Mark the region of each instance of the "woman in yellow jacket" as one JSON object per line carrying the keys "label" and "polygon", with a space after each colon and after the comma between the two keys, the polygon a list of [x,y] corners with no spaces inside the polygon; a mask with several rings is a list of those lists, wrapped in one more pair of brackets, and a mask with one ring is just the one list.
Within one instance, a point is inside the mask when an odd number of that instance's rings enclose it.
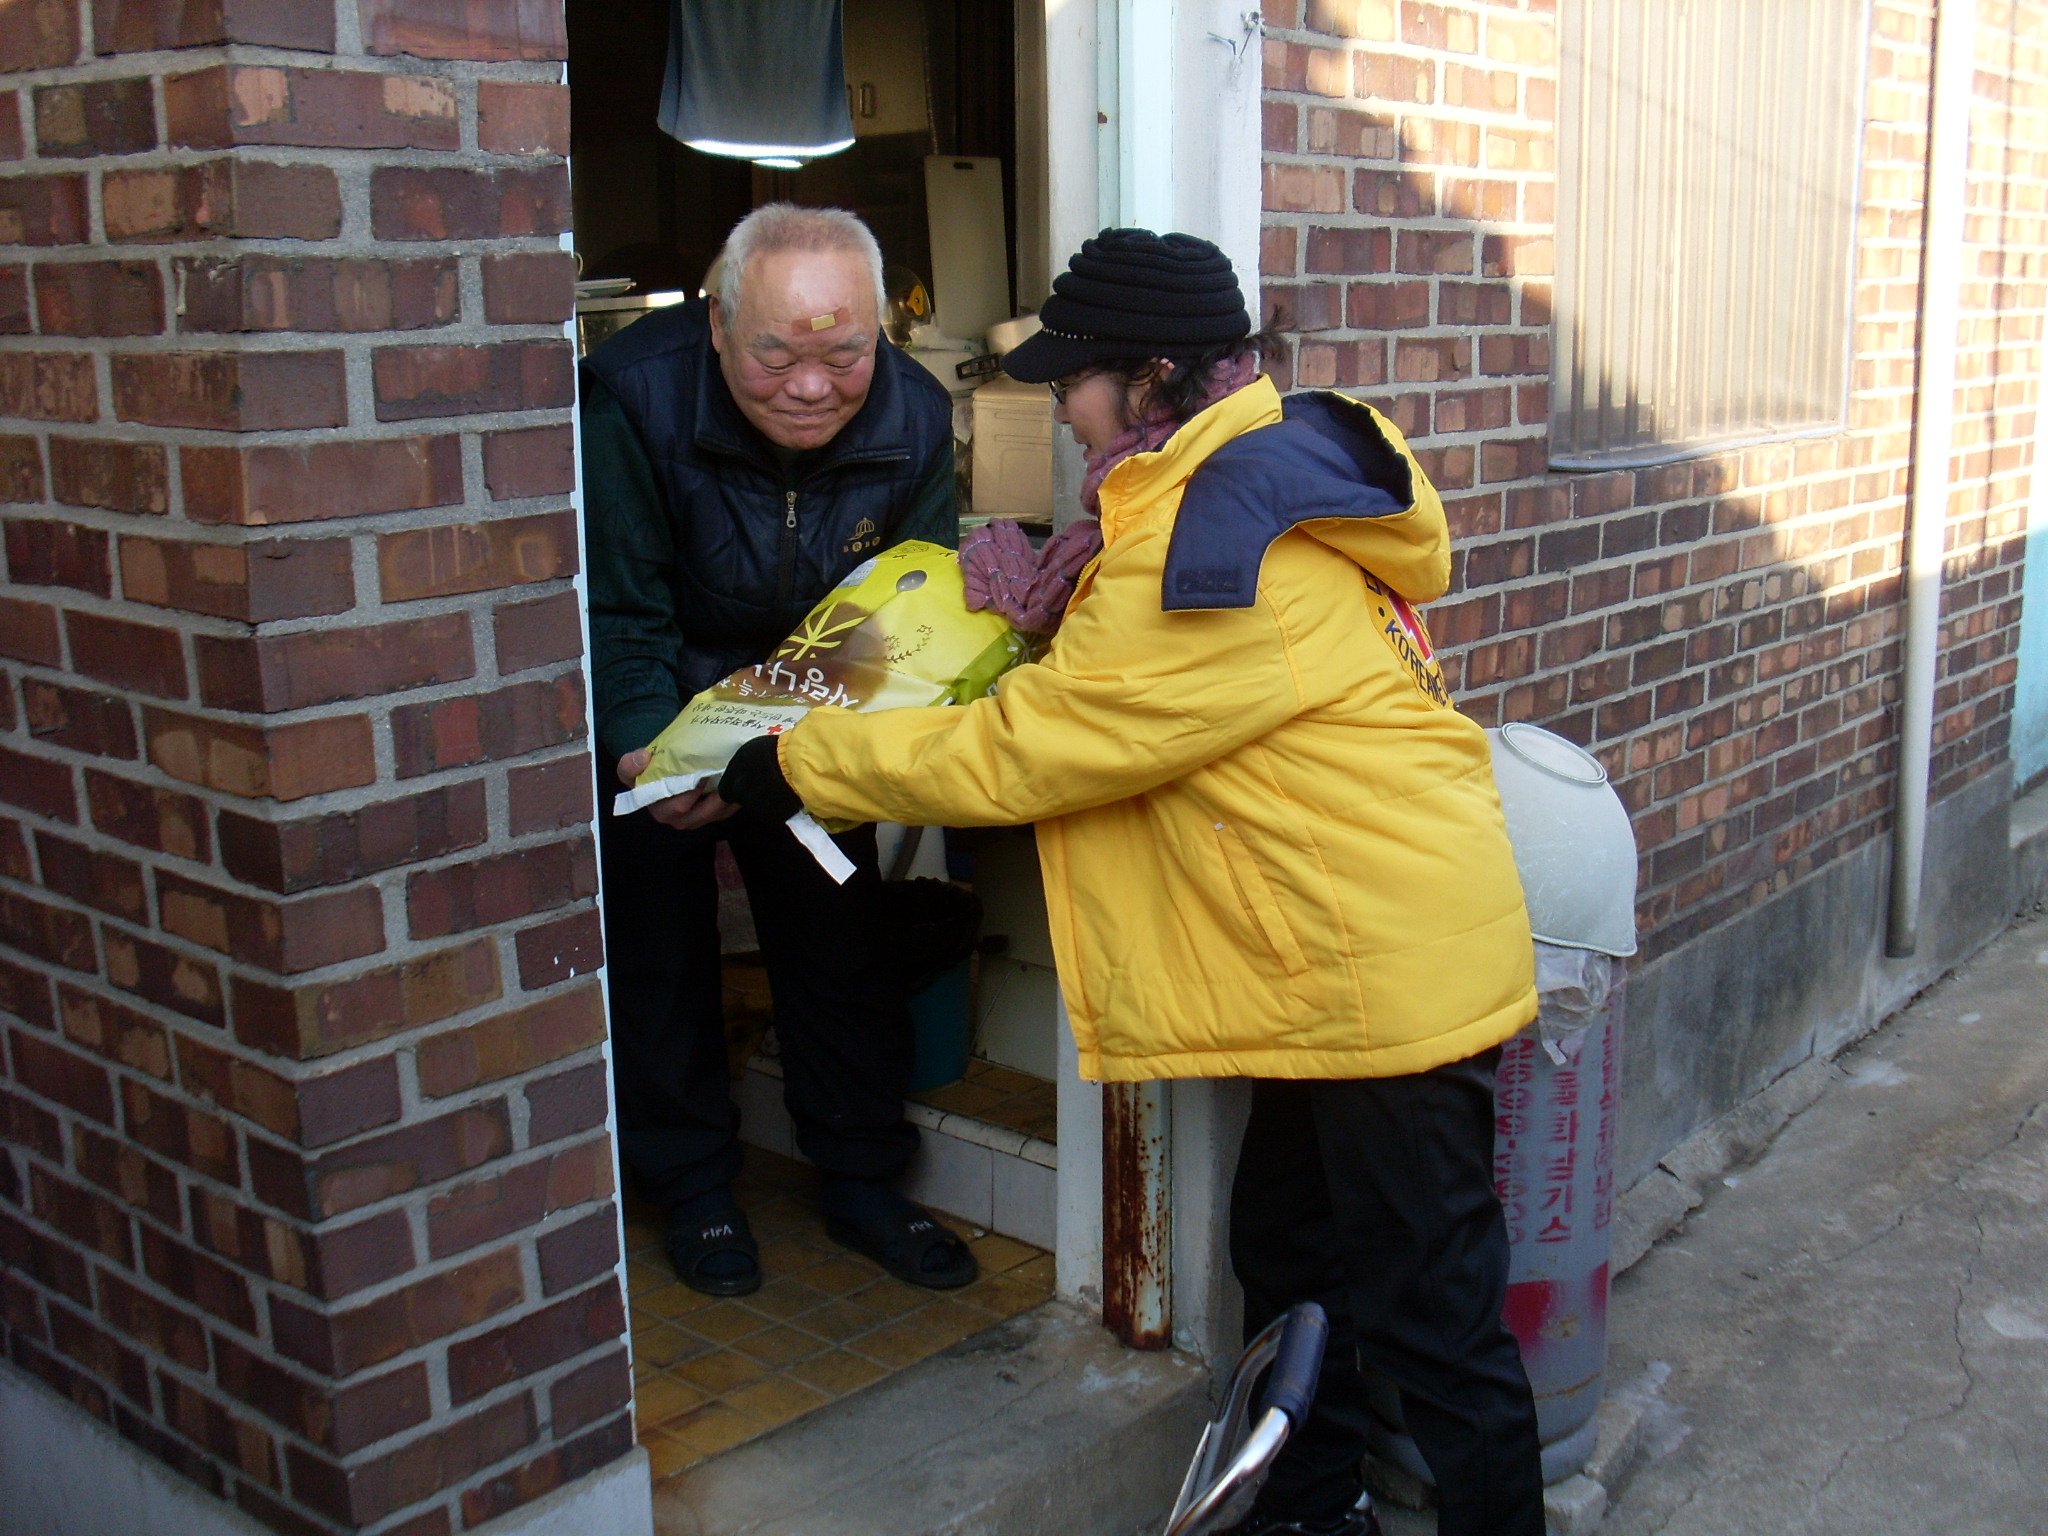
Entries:
{"label": "woman in yellow jacket", "polygon": [[1358,1473],[1368,1413],[1359,1357],[1400,1387],[1408,1425],[1439,1483],[1442,1536],[1541,1536],[1539,1453],[1531,1395],[1502,1312],[1509,1251],[1491,1180],[1496,1048],[1535,1016],[1530,933],[1481,730],[1453,710],[1414,606],[1447,589],[1450,545],[1440,499],[1388,421],[1336,393],[1281,397],[1255,369],[1249,319],[1227,259],[1206,240],[1106,230],[1075,257],[1042,310],[1043,330],[1004,359],[1013,377],[1049,383],[1086,454],[1103,550],[1079,577],[1051,649],[967,708],[860,714],[821,708],[784,736],[747,744],[697,814],[749,811],[962,826],[1036,823],[1053,943],[1084,1076],[1106,1080],[1244,1076],[1257,1082],[1233,1193],[1231,1247],[1252,1330],[1303,1298],[1323,1302],[1334,1328],[1314,1413],[1283,1455],[1245,1532],[1365,1533],[1377,1528]]}

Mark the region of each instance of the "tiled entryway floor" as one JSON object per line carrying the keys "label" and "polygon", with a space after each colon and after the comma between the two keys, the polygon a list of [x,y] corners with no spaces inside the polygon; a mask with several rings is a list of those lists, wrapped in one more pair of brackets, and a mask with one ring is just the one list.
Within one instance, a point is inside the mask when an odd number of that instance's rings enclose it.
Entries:
{"label": "tiled entryway floor", "polygon": [[910,1095],[914,1100],[948,1113],[962,1115],[1050,1142],[1057,1141],[1056,1084],[982,1059],[969,1059],[965,1076],[955,1083]]}
{"label": "tiled entryway floor", "polygon": [[677,1282],[661,1245],[660,1212],[628,1200],[626,1225],[638,1430],[658,1480],[864,1387],[1050,1298],[1054,1259],[1046,1252],[947,1216],[948,1225],[970,1242],[981,1267],[981,1278],[960,1291],[934,1292],[895,1281],[875,1264],[830,1242],[814,1204],[815,1172],[802,1164],[751,1147],[736,1191],[761,1246],[767,1283],[751,1296],[727,1300],[703,1296]]}

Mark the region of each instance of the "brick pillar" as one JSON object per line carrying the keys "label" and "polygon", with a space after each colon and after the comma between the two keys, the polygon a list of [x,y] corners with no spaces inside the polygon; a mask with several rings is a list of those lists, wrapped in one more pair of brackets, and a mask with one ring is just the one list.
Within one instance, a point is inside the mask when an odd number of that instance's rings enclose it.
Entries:
{"label": "brick pillar", "polygon": [[0,18],[0,486],[7,572],[0,622],[0,1335],[9,1359],[186,1476],[280,1531],[450,1532],[477,1526],[632,1450],[605,1073],[573,487],[571,308],[562,0],[21,0]]}

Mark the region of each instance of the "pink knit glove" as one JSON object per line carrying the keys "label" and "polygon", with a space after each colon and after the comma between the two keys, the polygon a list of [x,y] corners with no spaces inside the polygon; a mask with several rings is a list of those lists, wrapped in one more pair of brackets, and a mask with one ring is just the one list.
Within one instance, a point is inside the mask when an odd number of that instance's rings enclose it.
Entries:
{"label": "pink knit glove", "polygon": [[969,611],[993,610],[1013,623],[1017,623],[1025,594],[1037,569],[1037,555],[1015,521],[999,520],[970,531],[962,538],[958,552]]}
{"label": "pink knit glove", "polygon": [[997,520],[964,536],[959,550],[968,608],[972,611],[992,609],[1024,632],[1048,636],[1058,628],[1078,576],[1101,547],[1100,525],[1093,519],[1083,519],[1052,538],[1036,552],[1015,521]]}
{"label": "pink knit glove", "polygon": [[1101,550],[1103,541],[1099,522],[1091,517],[1074,523],[1048,541],[1039,552],[1038,570],[1026,593],[1025,621],[1019,626],[1034,633],[1051,634],[1059,628],[1079,575]]}

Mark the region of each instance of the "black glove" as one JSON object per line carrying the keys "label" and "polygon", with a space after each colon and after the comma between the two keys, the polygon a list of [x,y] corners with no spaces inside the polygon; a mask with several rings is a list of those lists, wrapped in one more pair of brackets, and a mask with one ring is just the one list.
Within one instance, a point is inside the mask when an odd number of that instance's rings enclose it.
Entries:
{"label": "black glove", "polygon": [[783,822],[803,809],[803,802],[790,786],[779,764],[776,735],[764,735],[747,740],[735,753],[723,772],[717,791],[721,798],[751,814]]}

